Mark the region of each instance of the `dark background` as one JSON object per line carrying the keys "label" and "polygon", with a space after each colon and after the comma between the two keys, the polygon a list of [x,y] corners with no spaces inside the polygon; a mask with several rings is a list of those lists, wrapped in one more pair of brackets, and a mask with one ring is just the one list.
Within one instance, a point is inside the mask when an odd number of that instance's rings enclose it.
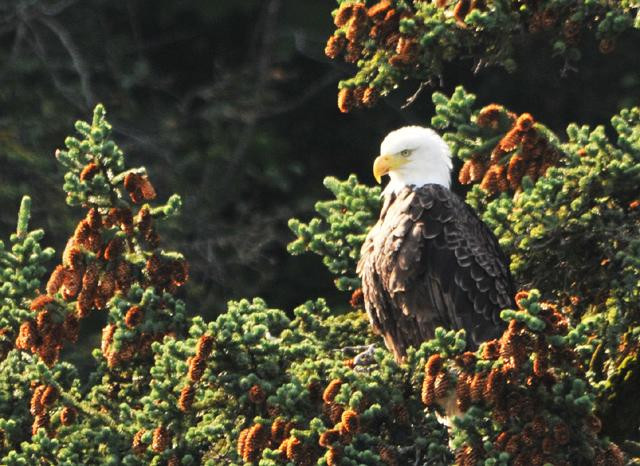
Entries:
{"label": "dark background", "polygon": [[[6,238],[14,228],[20,196],[29,193],[33,198],[32,225],[46,229],[45,243],[60,251],[83,212],[65,206],[61,169],[52,154],[72,132],[75,119],[89,119],[95,103],[105,103],[116,141],[126,152],[129,166],[145,165],[162,201],[175,191],[184,198],[183,214],[162,229],[164,246],[184,252],[191,265],[191,281],[185,293],[191,312],[211,317],[221,312],[229,299],[262,295],[273,306],[289,308],[316,296],[327,296],[333,305],[345,305],[349,297],[337,292],[318,257],[288,257],[284,247],[292,238],[285,224],[290,217],[310,218],[315,200],[328,197],[321,180],[329,174],[342,178],[354,172],[366,183],[373,183],[370,165],[384,134],[404,124],[428,124],[432,111],[429,88],[406,110],[400,107],[419,85],[411,82],[372,109],[343,116],[336,108],[337,81],[349,76],[353,68],[323,56],[324,43],[333,30],[330,13],[336,4],[329,0],[157,1],[0,0],[0,238]],[[562,76],[563,63],[554,58],[542,37],[522,38],[517,59],[520,68],[513,74],[491,67],[473,76],[471,61],[453,62],[445,72],[442,91],[449,92],[459,83],[478,95],[480,105],[499,101],[517,112],[527,111],[562,135],[569,121],[603,125],[620,107],[638,104],[640,95],[640,59],[637,51],[638,34],[625,36],[611,55],[598,54],[596,42],[584,41],[584,55],[574,71]]]}

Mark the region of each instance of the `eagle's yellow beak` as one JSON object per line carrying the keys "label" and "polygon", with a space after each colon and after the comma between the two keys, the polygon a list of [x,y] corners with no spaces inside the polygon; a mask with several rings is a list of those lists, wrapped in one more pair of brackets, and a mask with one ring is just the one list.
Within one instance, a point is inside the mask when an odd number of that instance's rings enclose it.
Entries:
{"label": "eagle's yellow beak", "polygon": [[407,163],[407,159],[401,156],[393,154],[383,154],[376,158],[373,165],[373,173],[375,180],[376,178],[377,183],[381,183],[382,176],[388,174],[392,170],[397,168]]}

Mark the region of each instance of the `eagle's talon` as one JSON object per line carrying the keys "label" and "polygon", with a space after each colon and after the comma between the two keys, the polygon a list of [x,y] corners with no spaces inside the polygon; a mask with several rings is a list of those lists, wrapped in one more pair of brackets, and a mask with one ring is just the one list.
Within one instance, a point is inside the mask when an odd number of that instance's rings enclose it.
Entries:
{"label": "eagle's talon", "polygon": [[359,348],[366,349],[353,357],[353,363],[354,367],[363,366],[369,366],[375,363],[374,355],[376,344],[372,344],[365,346]]}
{"label": "eagle's talon", "polygon": [[348,346],[341,348],[341,350],[344,356],[355,356],[362,352],[367,350],[372,345],[357,345],[355,346]]}

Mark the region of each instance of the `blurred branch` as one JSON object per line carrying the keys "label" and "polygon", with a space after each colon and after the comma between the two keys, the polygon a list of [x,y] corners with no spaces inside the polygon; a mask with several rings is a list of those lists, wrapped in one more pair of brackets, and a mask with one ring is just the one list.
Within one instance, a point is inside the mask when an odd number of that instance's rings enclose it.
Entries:
{"label": "blurred branch", "polygon": [[64,86],[51,65],[52,59],[47,53],[42,40],[37,29],[33,23],[35,19],[50,30],[59,40],[67,52],[80,79],[81,89],[85,99],[86,108],[92,105],[94,101],[91,89],[89,69],[80,52],[67,29],[62,26],[60,22],[53,18],[78,2],[75,0],[62,0],[56,3],[47,5],[38,2],[26,7],[22,4],[16,3],[0,21],[4,26],[0,32],[16,31],[10,54],[3,71],[2,77],[10,70],[10,66],[16,59],[21,45],[25,38],[25,31],[30,30],[36,40],[32,43],[35,55],[40,58],[50,73],[56,87],[62,92],[66,99],[76,103],[71,96],[73,92],[66,86]]}
{"label": "blurred branch", "polygon": [[39,16],[37,19],[52,31],[57,37],[69,55],[80,80],[81,90],[84,97],[86,106],[91,107],[95,101],[90,82],[90,72],[80,52],[68,31],[56,20],[47,16]]}
{"label": "blurred branch", "polygon": [[288,102],[273,108],[264,110],[258,114],[258,118],[261,119],[269,118],[280,114],[292,111],[304,105],[309,99],[313,98],[316,94],[329,85],[337,83],[335,82],[341,74],[336,68],[318,80],[308,86],[305,91]]}
{"label": "blurred branch", "polygon": [[61,96],[76,108],[79,110],[84,110],[84,106],[79,104],[75,97],[77,93],[68,86],[65,85],[58,75],[48,57],[42,40],[39,31],[29,21],[24,23],[31,33],[29,41],[35,54],[40,60],[45,68],[48,72],[56,89],[60,92]]}
{"label": "blurred branch", "polygon": [[112,117],[111,122],[113,126],[115,134],[120,134],[126,137],[126,138],[137,151],[141,148],[148,150],[157,156],[161,156],[170,166],[172,160],[173,152],[161,141],[163,141],[159,134],[155,133],[150,133],[143,130],[139,130],[125,122],[117,118]]}
{"label": "blurred branch", "polygon": [[11,70],[11,66],[15,61],[17,57],[20,46],[24,39],[25,35],[25,27],[23,23],[19,23],[17,27],[15,27],[15,34],[13,42],[11,47],[11,51],[7,60],[4,65],[4,69],[0,73],[0,80],[4,78]]}
{"label": "blurred branch", "polygon": [[293,213],[291,206],[283,206],[263,213],[255,212],[243,214],[238,222],[227,221],[223,226],[209,222],[202,227],[197,238],[186,241],[179,240],[172,242],[184,252],[192,267],[192,272],[197,274],[208,282],[227,289],[234,286],[234,276],[229,274],[229,269],[250,271],[255,272],[259,279],[269,278],[269,270],[266,265],[273,264],[275,259],[268,254],[268,247],[275,245],[284,245],[287,240],[282,234],[281,227]]}
{"label": "blurred branch", "polygon": [[[255,85],[252,99],[255,106],[259,105],[262,95],[265,90],[269,74],[268,73],[271,64],[277,28],[277,19],[281,4],[281,0],[270,0],[267,4],[264,11],[263,27],[263,31],[259,57],[255,71]],[[247,150],[253,138],[258,118],[258,112],[255,110],[248,115],[245,126],[241,132],[240,140],[232,153],[231,160],[225,172],[220,185],[222,191],[226,190],[235,179],[234,175],[238,168],[246,157]]]}
{"label": "blurred branch", "polygon": [[141,55],[142,48],[141,45],[141,36],[140,29],[139,25],[137,21],[137,15],[134,6],[131,2],[126,2],[127,10],[127,14],[128,20],[133,38],[138,55]]}
{"label": "blurred branch", "polygon": [[39,5],[39,9],[42,14],[49,16],[56,16],[60,14],[68,8],[79,2],[77,0],[63,0],[51,5]]}

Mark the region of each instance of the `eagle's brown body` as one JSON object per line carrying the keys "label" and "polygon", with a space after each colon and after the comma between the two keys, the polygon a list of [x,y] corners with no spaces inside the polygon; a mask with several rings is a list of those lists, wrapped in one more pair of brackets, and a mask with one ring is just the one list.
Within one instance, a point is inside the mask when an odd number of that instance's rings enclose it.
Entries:
{"label": "eagle's brown body", "polygon": [[405,356],[407,347],[416,346],[433,337],[435,328],[439,326],[449,329],[466,329],[469,344],[474,347],[481,342],[499,335],[504,325],[498,316],[502,309],[513,307],[513,283],[509,272],[508,263],[493,234],[469,206],[448,189],[438,184],[427,184],[418,188],[408,187],[386,197],[379,220],[369,233],[363,245],[358,270],[361,277],[366,309],[374,329],[384,337],[387,346],[399,361]]}

